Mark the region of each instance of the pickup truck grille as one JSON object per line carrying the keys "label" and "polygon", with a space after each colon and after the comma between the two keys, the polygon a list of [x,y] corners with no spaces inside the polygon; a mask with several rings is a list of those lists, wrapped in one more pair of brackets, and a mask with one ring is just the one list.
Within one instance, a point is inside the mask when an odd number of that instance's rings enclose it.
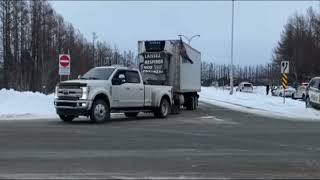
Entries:
{"label": "pickup truck grille", "polygon": [[81,97],[82,93],[82,90],[80,89],[60,89],[59,87],[57,95],[58,97],[58,99],[71,100],[77,100]]}
{"label": "pickup truck grille", "polygon": [[58,90],[57,95],[59,100],[80,100],[78,99],[82,96],[82,92],[81,87],[86,86],[86,84],[78,83],[60,83],[58,86]]}
{"label": "pickup truck grille", "polygon": [[82,109],[86,109],[88,106],[89,105],[87,100],[79,99],[81,98],[83,93],[81,88],[86,86],[86,84],[80,83],[70,83],[72,82],[67,83],[61,82],[63,83],[58,84],[57,91],[57,98],[55,101],[55,106],[58,110],[59,108],[66,109],[77,109],[81,108]]}

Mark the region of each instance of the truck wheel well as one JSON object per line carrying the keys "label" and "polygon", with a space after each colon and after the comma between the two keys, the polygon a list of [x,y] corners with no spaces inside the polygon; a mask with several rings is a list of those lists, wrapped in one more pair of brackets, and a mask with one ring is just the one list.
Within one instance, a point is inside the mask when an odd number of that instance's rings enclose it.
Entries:
{"label": "truck wheel well", "polygon": [[161,102],[163,98],[164,99],[168,100],[168,101],[170,104],[171,106],[171,101],[168,95],[164,95],[161,99]]}
{"label": "truck wheel well", "polygon": [[109,108],[110,108],[110,103],[108,97],[104,94],[100,94],[96,95],[93,101],[93,102],[99,99],[100,99],[106,102]]}

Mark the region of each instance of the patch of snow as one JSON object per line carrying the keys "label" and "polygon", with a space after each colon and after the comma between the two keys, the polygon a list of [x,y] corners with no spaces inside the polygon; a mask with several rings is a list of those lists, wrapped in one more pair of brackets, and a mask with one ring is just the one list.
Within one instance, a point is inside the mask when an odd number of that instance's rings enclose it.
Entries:
{"label": "patch of snow", "polygon": [[[288,119],[307,120],[320,121],[320,111],[312,108],[305,108],[305,103],[300,100],[294,100],[290,98],[286,98],[286,103],[283,105],[283,98],[271,96],[271,92],[268,97],[265,93],[265,87],[255,87],[254,92],[252,93],[246,93],[234,91],[234,95],[229,95],[229,91],[221,88],[209,87],[202,87],[199,100],[208,103],[240,111],[274,117],[279,117]],[[1,89],[0,92],[0,120],[23,119],[46,119],[57,118],[56,112],[53,104],[54,96],[53,94],[47,95],[37,92],[21,92],[10,89],[10,90]],[[207,117],[205,116],[200,119],[209,119],[215,117]],[[112,115],[116,116],[117,114]]]}
{"label": "patch of snow", "polygon": [[220,122],[224,122],[225,120],[218,118],[217,118],[214,116],[203,116],[199,118],[204,119],[208,119]]}
{"label": "patch of snow", "polygon": [[47,95],[37,92],[21,92],[10,89],[11,90],[1,89],[0,92],[0,120],[17,119],[28,119],[57,118],[53,102],[54,98],[54,94]]}
{"label": "patch of snow", "polygon": [[303,120],[320,121],[320,111],[312,108],[305,108],[305,102],[300,100],[294,100],[290,98],[285,98],[285,105],[283,102],[283,98],[279,97],[271,96],[271,92],[267,97],[265,87],[261,86],[255,87],[255,88],[253,93],[236,92],[235,90],[233,95],[229,95],[229,90],[223,90],[222,88],[210,87],[202,87],[199,100],[204,102],[223,107],[244,112],[252,113],[265,116],[272,117],[277,117],[295,120]]}
{"label": "patch of snow", "polygon": [[203,116],[199,118],[206,119],[212,119],[216,117],[213,116]]}

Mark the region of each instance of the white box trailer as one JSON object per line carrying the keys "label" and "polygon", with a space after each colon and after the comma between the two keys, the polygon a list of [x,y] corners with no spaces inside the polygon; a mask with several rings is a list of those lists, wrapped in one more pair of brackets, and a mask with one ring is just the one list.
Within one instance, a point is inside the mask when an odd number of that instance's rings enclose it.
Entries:
{"label": "white box trailer", "polygon": [[173,87],[173,93],[176,106],[184,105],[187,109],[194,110],[198,103],[198,94],[201,90],[201,53],[181,40],[157,40],[153,41],[138,41],[139,64],[139,68],[146,84],[159,85],[169,85]]}

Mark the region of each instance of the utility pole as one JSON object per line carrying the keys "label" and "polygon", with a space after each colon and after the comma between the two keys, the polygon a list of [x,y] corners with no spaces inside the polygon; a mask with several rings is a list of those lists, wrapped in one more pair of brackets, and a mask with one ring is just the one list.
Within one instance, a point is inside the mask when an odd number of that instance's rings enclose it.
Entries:
{"label": "utility pole", "polygon": [[234,0],[232,0],[232,16],[231,31],[231,63],[230,67],[231,65],[230,72],[230,95],[234,94],[233,93],[233,40],[234,24]]}
{"label": "utility pole", "polygon": [[97,36],[95,32],[92,33],[93,37],[93,57],[94,67],[96,65],[95,58],[95,41],[97,38]]}

